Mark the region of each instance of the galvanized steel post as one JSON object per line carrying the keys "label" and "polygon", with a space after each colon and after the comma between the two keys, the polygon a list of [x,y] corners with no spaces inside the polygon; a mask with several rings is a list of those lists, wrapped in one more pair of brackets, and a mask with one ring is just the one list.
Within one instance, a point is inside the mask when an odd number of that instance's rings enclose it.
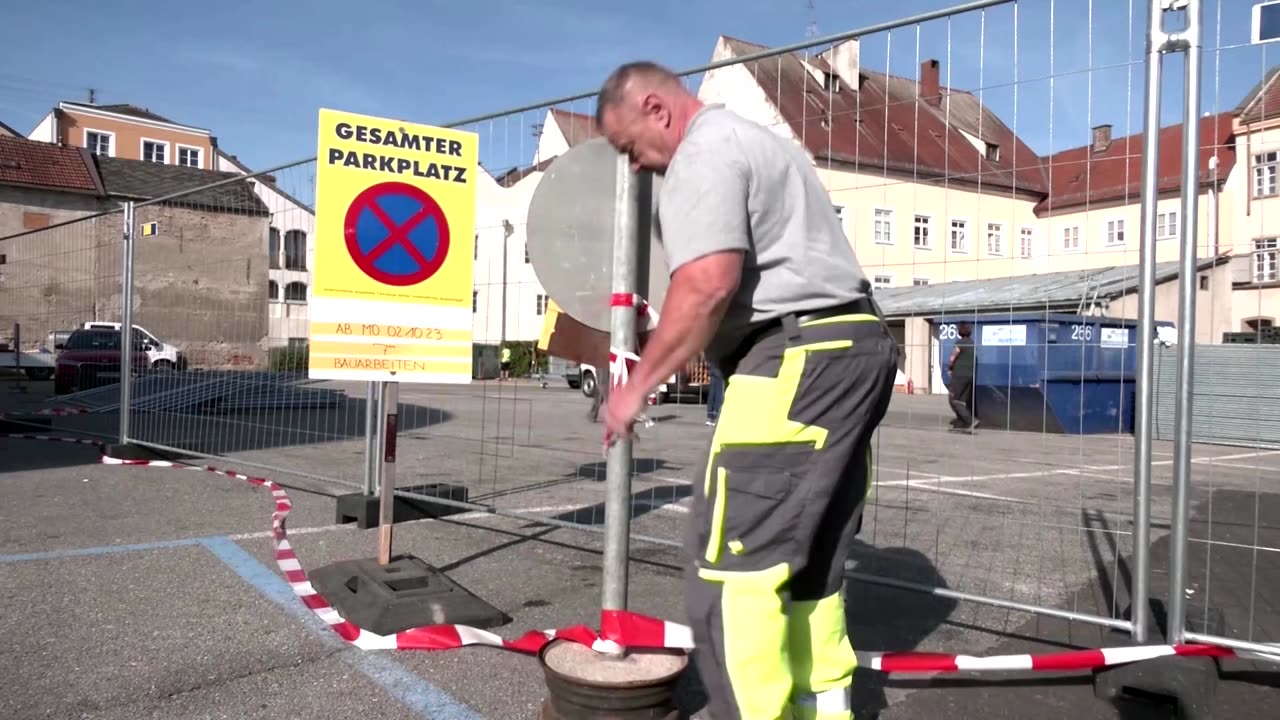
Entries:
{"label": "galvanized steel post", "polygon": [[1176,4],[1184,6],[1188,25],[1175,39],[1185,52],[1184,101],[1181,198],[1182,204],[1181,247],[1179,277],[1178,364],[1174,433],[1174,479],[1170,553],[1168,614],[1166,632],[1167,643],[1180,643],[1184,641],[1186,617],[1186,592],[1185,587],[1191,477],[1191,450],[1194,373],[1194,351],[1196,339],[1196,306],[1198,277],[1197,238],[1198,191],[1200,184],[1199,131],[1202,7],[1201,0],[1181,0]]}
{"label": "galvanized steel post", "polygon": [[[632,440],[620,437],[608,447],[606,471],[605,534],[603,561],[602,608],[619,610],[627,608],[629,541],[631,510],[631,488]],[[617,159],[615,187],[615,207],[611,293],[631,295],[637,290],[637,263],[639,246],[638,227],[638,177],[631,171],[628,156],[621,153]],[[625,364],[624,354],[635,352],[637,346],[636,327],[636,308],[631,303],[623,306],[615,305],[611,308],[611,326],[610,349],[619,355],[617,362]]]}
{"label": "galvanized steel post", "polygon": [[135,225],[135,203],[130,201],[125,204],[122,255],[121,298],[122,305],[121,320],[121,349],[119,411],[119,444],[127,444],[130,432],[130,409],[132,389],[133,354],[134,348],[132,340],[133,314],[133,272]]}
{"label": "galvanized steel post", "polygon": [[1138,325],[1135,424],[1134,491],[1132,609],[1131,614],[1133,640],[1138,643],[1147,643],[1149,615],[1150,534],[1150,499],[1154,388],[1154,368],[1153,357],[1155,337],[1154,312],[1156,234],[1158,191],[1158,162],[1163,48],[1157,40],[1162,29],[1163,17],[1162,0],[1150,0],[1144,102],[1143,161],[1140,209],[1141,216],[1138,297]]}

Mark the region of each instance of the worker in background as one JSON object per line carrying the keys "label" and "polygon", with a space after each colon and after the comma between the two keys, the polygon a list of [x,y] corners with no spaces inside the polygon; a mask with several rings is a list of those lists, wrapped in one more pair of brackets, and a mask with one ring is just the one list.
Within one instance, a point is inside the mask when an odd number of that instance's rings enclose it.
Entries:
{"label": "worker in background", "polygon": [[970,432],[978,425],[973,413],[973,400],[974,380],[976,367],[974,342],[971,337],[973,327],[967,322],[962,322],[957,325],[958,339],[948,361],[948,368],[951,378],[948,388],[950,406],[957,417],[950,423],[953,430]]}
{"label": "worker in background", "polygon": [[614,389],[604,415],[609,433],[627,437],[651,390],[703,350],[726,378],[726,391],[702,474],[696,481],[689,536],[692,565],[686,606],[696,645],[696,663],[709,696],[708,712],[713,720],[850,720],[855,653],[847,636],[843,596],[844,565],[859,524],[870,481],[872,435],[890,403],[899,351],[870,296],[871,288],[807,154],[797,144],[718,105],[703,105],[674,74],[659,65],[641,62],[620,66],[605,82],[598,97],[596,122],[613,147],[630,158],[632,166],[664,175],[657,208],[663,249],[671,275],[660,318],[626,384]]}
{"label": "worker in background", "polygon": [[511,352],[510,347],[504,344],[501,349],[500,362],[500,382],[509,379],[509,374],[511,363]]}
{"label": "worker in background", "polygon": [[712,426],[716,425],[723,399],[725,381],[718,365],[713,362],[708,362],[709,386],[706,407],[706,424]]}

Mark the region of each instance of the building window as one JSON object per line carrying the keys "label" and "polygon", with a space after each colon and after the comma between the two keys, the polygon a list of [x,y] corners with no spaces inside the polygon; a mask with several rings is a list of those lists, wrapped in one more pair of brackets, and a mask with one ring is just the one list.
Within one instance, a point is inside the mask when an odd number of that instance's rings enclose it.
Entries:
{"label": "building window", "polygon": [[1258,317],[1241,321],[1245,332],[1257,332],[1265,328],[1270,328],[1274,326],[1274,319],[1267,317]]}
{"label": "building window", "polygon": [[479,233],[475,233],[474,237],[473,252],[473,260],[478,260]]}
{"label": "building window", "polygon": [[1253,282],[1260,283],[1275,282],[1280,279],[1280,239],[1274,238],[1254,240],[1253,267]]}
{"label": "building window", "polygon": [[1064,252],[1075,252],[1081,250],[1079,231],[1079,226],[1071,226],[1063,229],[1062,240],[1062,245]]}
{"label": "building window", "polygon": [[473,290],[472,306],[472,310],[473,314],[478,312],[478,291]]}
{"label": "building window", "polygon": [[913,278],[913,286],[926,286],[931,284],[930,279],[926,278]]}
{"label": "building window", "polygon": [[98,155],[113,156],[112,147],[114,136],[112,133],[100,131],[85,130],[85,147],[92,153]]}
{"label": "building window", "polygon": [[1124,220],[1110,220],[1105,223],[1106,243],[1108,246],[1125,245],[1125,239]]}
{"label": "building window", "polygon": [[1209,290],[1210,284],[1210,277],[1207,275],[1201,275],[1198,277],[1199,283],[1199,288],[1201,291],[1205,291]]}
{"label": "building window", "polygon": [[985,143],[985,156],[988,161],[997,162],[1000,160],[1000,146],[993,143]]}
{"label": "building window", "polygon": [[1276,195],[1278,190],[1277,183],[1277,172],[1280,165],[1280,152],[1273,151],[1253,155],[1254,166],[1253,179],[1255,197],[1266,197]]}
{"label": "building window", "polygon": [[529,254],[527,241],[524,247],[524,263],[528,264],[531,262]]}
{"label": "building window", "polygon": [[873,278],[873,288],[875,289],[888,288],[893,286],[893,276],[889,274],[876,274]]}
{"label": "building window", "polygon": [[270,280],[268,285],[269,297],[269,302],[279,302],[279,287],[277,282],[273,280]]}
{"label": "building window", "polygon": [[[952,220],[950,232],[950,247],[953,252],[962,253],[968,253],[969,249],[967,241],[967,221],[961,220]],[[917,216],[917,223],[919,219]]]}
{"label": "building window", "polygon": [[992,256],[1004,256],[1005,252],[1003,244],[1003,228],[1002,224],[996,223],[988,223],[987,228],[987,253]]}
{"label": "building window", "polygon": [[285,302],[306,302],[307,298],[307,283],[294,281],[287,284],[284,289],[284,298]]}
{"label": "building window", "polygon": [[930,217],[922,215],[915,215],[913,229],[913,244],[915,248],[922,249],[931,249],[930,224]]}
{"label": "building window", "polygon": [[270,269],[280,269],[280,231],[275,227],[269,227],[269,265]]}
{"label": "building window", "polygon": [[298,230],[290,230],[285,233],[285,270],[306,270],[307,266],[306,259],[307,245],[305,232]]}
{"label": "building window", "polygon": [[167,164],[167,157],[168,143],[159,141],[142,139],[142,160],[148,162],[153,162],[163,164]]}
{"label": "building window", "polygon": [[541,316],[546,315],[548,296],[544,294],[538,294],[536,297],[536,315]]}
{"label": "building window", "polygon": [[893,210],[881,209],[878,208],[874,210],[873,229],[873,238],[876,243],[889,245],[893,244]]}
{"label": "building window", "polygon": [[303,337],[291,337],[287,339],[287,349],[291,352],[302,352],[307,350],[309,345],[309,338]]}
{"label": "building window", "polygon": [[202,158],[202,148],[181,145],[177,145],[177,164],[181,166],[194,167],[199,168],[203,167]]}
{"label": "building window", "polygon": [[1020,257],[1026,259],[1032,258],[1034,254],[1034,229],[1027,227],[1020,228]]}
{"label": "building window", "polygon": [[1166,240],[1176,238],[1178,234],[1178,210],[1170,210],[1166,212],[1161,212],[1157,214],[1157,230],[1156,232],[1157,240]]}

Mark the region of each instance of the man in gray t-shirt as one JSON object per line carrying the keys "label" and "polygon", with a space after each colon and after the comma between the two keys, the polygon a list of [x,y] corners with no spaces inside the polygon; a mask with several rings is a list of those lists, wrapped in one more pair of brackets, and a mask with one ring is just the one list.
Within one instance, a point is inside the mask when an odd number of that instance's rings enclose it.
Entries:
{"label": "man in gray t-shirt", "polygon": [[713,718],[848,717],[855,656],[844,631],[843,571],[870,484],[872,435],[889,405],[899,352],[870,298],[870,287],[808,155],[799,145],[718,105],[703,105],[671,72],[650,62],[620,66],[603,84],[596,119],[611,146],[630,157],[634,168],[663,174],[657,222],[671,277],[658,322],[626,384],[615,390],[605,414],[610,432],[627,435],[649,392],[702,350],[720,367],[726,380],[725,395],[702,474],[696,483],[688,539],[693,565],[686,607]]}

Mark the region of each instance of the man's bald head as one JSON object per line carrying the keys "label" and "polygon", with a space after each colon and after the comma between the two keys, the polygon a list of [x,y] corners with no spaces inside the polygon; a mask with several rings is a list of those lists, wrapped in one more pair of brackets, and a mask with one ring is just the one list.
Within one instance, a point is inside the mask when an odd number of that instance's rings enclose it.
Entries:
{"label": "man's bald head", "polygon": [[650,61],[638,61],[622,65],[612,72],[603,85],[598,96],[596,115],[596,123],[602,125],[605,111],[623,104],[629,95],[655,90],[678,91],[683,89],[683,84],[678,76],[665,67]]}
{"label": "man's bald head", "polygon": [[681,79],[667,68],[649,61],[639,61],[622,65],[610,74],[599,92],[595,117],[598,126],[615,149],[630,156],[633,167],[664,172],[689,121],[701,106],[697,98],[685,88]]}

